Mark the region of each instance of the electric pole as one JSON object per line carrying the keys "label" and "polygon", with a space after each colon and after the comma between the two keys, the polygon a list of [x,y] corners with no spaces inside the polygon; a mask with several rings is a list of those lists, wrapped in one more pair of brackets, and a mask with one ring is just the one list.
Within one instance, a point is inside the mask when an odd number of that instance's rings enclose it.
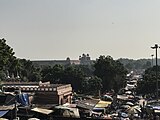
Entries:
{"label": "electric pole", "polygon": [[151,48],[156,50],[156,97],[158,101],[158,95],[159,97],[158,92],[158,70],[157,59],[157,49],[159,48],[158,44],[154,44],[156,45],[153,47],[151,47]]}

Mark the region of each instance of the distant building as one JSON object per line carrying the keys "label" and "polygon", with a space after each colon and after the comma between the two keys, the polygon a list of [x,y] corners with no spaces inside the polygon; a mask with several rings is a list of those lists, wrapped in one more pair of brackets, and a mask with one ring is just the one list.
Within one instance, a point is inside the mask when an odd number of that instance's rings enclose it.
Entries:
{"label": "distant building", "polygon": [[71,103],[72,89],[71,85],[69,84],[63,85],[65,84],[51,84],[48,82],[44,83],[30,82],[7,82],[2,84],[2,90],[6,92],[14,92],[16,90],[20,90],[20,91],[25,93],[29,93],[33,95],[32,98],[33,98],[31,102],[35,104],[39,104],[43,105],[50,104],[56,104],[58,105],[66,103]]}
{"label": "distant building", "polygon": [[42,60],[32,61],[35,66],[53,66],[57,64],[64,65],[64,66],[69,65],[92,65],[94,61],[93,59],[92,61],[89,55],[90,54],[81,54],[83,55],[78,57],[80,58],[77,60],[71,60],[68,56],[66,60]]}
{"label": "distant building", "polygon": [[79,56],[79,60],[81,65],[89,65],[93,64],[93,62],[90,57],[89,54],[85,55],[87,54],[82,54],[82,56]]}

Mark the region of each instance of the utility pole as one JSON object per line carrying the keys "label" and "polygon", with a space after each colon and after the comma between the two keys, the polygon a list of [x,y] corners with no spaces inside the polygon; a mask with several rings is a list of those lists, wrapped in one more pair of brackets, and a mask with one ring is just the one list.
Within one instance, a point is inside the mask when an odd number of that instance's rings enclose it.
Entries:
{"label": "utility pole", "polygon": [[158,95],[159,97],[158,92],[158,70],[157,59],[157,49],[159,48],[158,44],[154,44],[156,45],[153,47],[151,47],[151,48],[156,50],[156,97],[158,101]]}
{"label": "utility pole", "polygon": [[155,66],[153,64],[153,58],[154,54],[150,55],[152,56],[152,62],[151,67]]}

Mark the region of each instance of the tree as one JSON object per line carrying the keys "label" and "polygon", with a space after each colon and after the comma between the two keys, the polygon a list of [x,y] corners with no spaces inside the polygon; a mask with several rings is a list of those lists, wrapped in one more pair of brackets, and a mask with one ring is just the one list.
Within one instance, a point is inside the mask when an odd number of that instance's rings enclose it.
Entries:
{"label": "tree", "polygon": [[[138,82],[137,88],[136,90],[138,94],[151,94],[156,95],[156,88],[155,90],[156,86],[156,66],[149,68],[145,70],[145,72],[143,76],[143,80]],[[158,80],[160,80],[160,66],[157,67],[158,75],[157,73],[158,77],[157,75]]]}
{"label": "tree", "polygon": [[6,40],[3,38],[4,39],[0,39],[0,70],[6,69],[4,68],[7,67],[8,63],[9,65],[9,60],[13,58],[14,57],[14,53],[12,48],[6,44]]}
{"label": "tree", "polygon": [[147,61],[146,64],[143,65],[143,68],[146,69],[150,68],[151,66],[151,62],[149,61]]}
{"label": "tree", "polygon": [[94,66],[92,65],[79,65],[74,67],[77,67],[82,70],[86,77],[90,77],[93,76],[94,68]]}
{"label": "tree", "polygon": [[85,78],[85,80],[83,80],[82,85],[82,87],[83,93],[88,94],[92,94],[97,95],[99,90],[101,90],[102,86],[102,79],[97,77],[98,76],[94,76],[90,77]]}
{"label": "tree", "polygon": [[0,78],[4,80],[5,78],[6,80],[7,74],[6,72],[11,69],[10,66],[11,68],[10,64],[11,66],[12,62],[13,61],[17,58],[13,55],[16,53],[14,53],[12,48],[6,44],[6,40],[3,38],[4,39],[0,39],[0,69],[1,75],[2,75],[4,76],[0,76]]}
{"label": "tree", "polygon": [[2,71],[0,71],[0,82],[6,79],[6,74]]}
{"label": "tree", "polygon": [[19,75],[21,79],[19,80],[24,81],[38,81],[40,80],[40,76],[39,72],[40,73],[38,69],[34,67],[31,61],[24,59],[20,59],[14,56],[15,53],[13,52],[13,48],[12,48],[8,45],[6,44],[6,40],[4,39],[0,39],[0,79],[4,81],[5,80],[9,80],[7,79],[8,75],[10,78],[11,76],[15,78],[9,79],[10,80],[17,80]]}
{"label": "tree", "polygon": [[22,81],[33,81],[31,82],[40,81],[41,80],[41,76],[40,71],[42,71],[38,68],[35,68],[30,60],[23,59],[19,59],[19,63],[17,64],[20,64],[16,67],[19,68],[17,70],[19,74]]}
{"label": "tree", "polygon": [[94,74],[97,76],[102,79],[103,88],[102,90],[104,91],[114,89],[116,91],[122,87],[125,79],[125,76],[127,72],[123,65],[118,61],[112,60],[114,59],[110,56],[104,57],[106,56],[100,56],[95,63],[94,68],[95,66],[95,68]]}
{"label": "tree", "polygon": [[64,67],[61,65],[55,64],[57,65],[52,66],[54,67],[49,66],[42,69],[41,73],[42,75],[43,81],[50,81],[52,83],[59,83],[61,78],[62,78],[64,70]]}
{"label": "tree", "polygon": [[54,81],[54,77],[52,71],[52,67],[50,66],[46,66],[48,67],[44,67],[41,72],[42,78],[43,83],[44,82],[48,81],[52,82],[50,81]]}
{"label": "tree", "polygon": [[78,92],[82,92],[82,82],[85,78],[84,74],[81,69],[78,68],[74,66],[70,66],[64,69],[64,73],[62,79],[61,78],[61,83],[67,84],[71,84],[73,88],[74,91]]}
{"label": "tree", "polygon": [[52,71],[54,76],[55,82],[55,83],[59,83],[61,78],[62,78],[63,73],[64,71],[64,67],[62,65],[58,65],[58,64],[52,67],[54,68],[52,70],[54,71]]}
{"label": "tree", "polygon": [[151,67],[151,61],[153,60],[149,59],[140,59],[136,60],[130,59],[124,58],[126,59],[121,58],[117,60],[119,61],[130,71],[136,69],[137,70],[146,69],[150,67]]}

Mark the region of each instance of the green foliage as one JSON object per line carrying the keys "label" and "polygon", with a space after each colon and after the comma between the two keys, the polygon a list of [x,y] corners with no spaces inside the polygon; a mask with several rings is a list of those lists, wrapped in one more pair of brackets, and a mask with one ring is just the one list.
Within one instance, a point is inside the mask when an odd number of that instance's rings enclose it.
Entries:
{"label": "green foliage", "polygon": [[7,71],[9,70],[13,71],[14,66],[13,68],[13,66],[16,59],[16,57],[14,55],[13,49],[9,46],[6,44],[6,40],[4,39],[0,39],[0,78],[1,80],[5,80],[7,76]]}
{"label": "green foliage", "polygon": [[7,65],[10,65],[12,60],[14,59],[14,55],[13,57],[14,54],[13,49],[11,47],[6,44],[6,40],[4,39],[0,39],[0,70],[4,70],[8,68],[6,67],[10,67]]}
{"label": "green foliage", "polygon": [[[156,66],[149,68],[147,70],[146,69],[144,74],[143,77],[143,81],[139,81],[138,84],[137,89],[136,90],[138,94],[154,94],[155,96],[156,91]],[[157,68],[158,75],[157,73],[158,77],[157,75],[158,80],[160,80],[160,66],[157,67],[158,69]]]}
{"label": "green foliage", "polygon": [[120,62],[118,61],[112,60],[114,59],[110,56],[104,57],[106,56],[100,56],[97,60],[94,66],[95,68],[94,74],[97,76],[102,79],[103,89],[102,89],[103,91],[108,90],[115,89],[113,90],[118,91],[123,85],[125,78],[125,76],[127,72],[126,70]]}
{"label": "green foliage", "polygon": [[76,67],[77,66],[70,66],[66,68],[65,68],[63,76],[61,81],[62,83],[66,83],[66,84],[70,83],[75,91],[81,93],[82,91],[82,82],[85,78],[84,74],[81,69]]}
{"label": "green foliage", "polygon": [[94,66],[92,65],[78,65],[74,67],[77,67],[82,70],[82,71],[85,75],[87,77],[93,76],[94,68]]}
{"label": "green foliage", "polygon": [[0,39],[0,80],[4,81],[7,80],[8,75],[9,76],[11,76],[9,77],[14,76],[16,81],[18,78],[16,77],[20,76],[21,79],[18,80],[25,81],[39,81],[41,79],[39,70],[33,66],[32,62],[28,60],[24,59],[19,59],[14,56],[13,48],[12,48],[8,45],[6,44],[6,40],[4,39]]}
{"label": "green foliage", "polygon": [[0,81],[2,81],[6,79],[6,73],[5,75],[4,71],[1,70],[0,73]]}
{"label": "green foliage", "polygon": [[31,61],[30,60],[22,59],[18,59],[18,65],[16,66],[17,68],[17,70],[19,74],[22,81],[37,81],[41,80],[40,69],[34,67]]}
{"label": "green foliage", "polygon": [[59,83],[61,78],[62,78],[64,70],[64,67],[61,65],[57,65],[59,64],[52,66],[54,67],[47,66],[49,67],[44,67],[41,72],[42,77],[43,81],[50,81],[52,83]]}
{"label": "green foliage", "polygon": [[84,74],[80,68],[76,66],[69,66],[65,68],[63,67],[65,66],[59,65],[58,64],[52,67],[48,66],[50,67],[47,67],[43,68],[41,72],[42,78],[42,80],[47,81],[51,81],[49,82],[54,83],[58,84],[56,83],[65,84],[71,84],[74,90],[74,91],[78,92],[82,92],[82,81],[83,81],[85,77]]}
{"label": "green foliage", "polygon": [[102,86],[102,79],[97,77],[98,76],[94,76],[90,77],[87,77],[84,81],[83,79],[82,86],[83,93],[88,94],[93,94],[96,95],[94,94],[98,95],[98,91],[101,90]]}
{"label": "green foliage", "polygon": [[140,69],[147,69],[151,67],[151,59],[137,59],[139,60],[127,59],[128,58],[124,59],[120,58],[122,59],[118,59],[118,61],[120,61],[125,67],[126,68],[129,70]]}

